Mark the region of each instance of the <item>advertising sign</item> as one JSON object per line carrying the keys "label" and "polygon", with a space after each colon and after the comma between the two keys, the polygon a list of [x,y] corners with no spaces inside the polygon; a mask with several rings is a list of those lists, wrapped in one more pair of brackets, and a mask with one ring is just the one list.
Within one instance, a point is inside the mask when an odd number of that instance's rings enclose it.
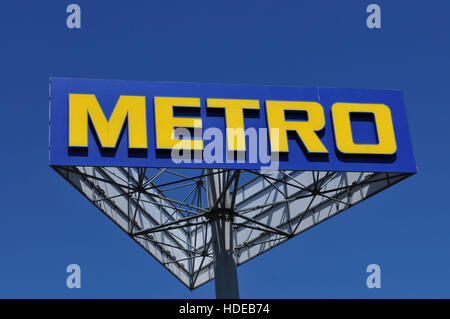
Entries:
{"label": "advertising sign", "polygon": [[416,172],[402,92],[393,90],[374,90],[323,88],[308,88],[289,86],[270,86],[105,80],[52,78],[51,83],[50,138],[50,165],[65,165],[127,167],[159,167],[300,170],[305,171]]}

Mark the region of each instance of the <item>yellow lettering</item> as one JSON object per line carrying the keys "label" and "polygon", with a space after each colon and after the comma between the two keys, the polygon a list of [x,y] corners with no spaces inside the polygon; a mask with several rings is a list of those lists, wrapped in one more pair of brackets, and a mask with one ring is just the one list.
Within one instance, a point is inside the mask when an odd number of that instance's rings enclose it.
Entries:
{"label": "yellow lettering", "polygon": [[[336,146],[340,152],[348,154],[375,154],[390,155],[395,154],[397,149],[391,113],[389,107],[383,104],[370,104],[348,103],[335,103],[332,107],[332,113],[334,130],[336,141]],[[353,138],[350,120],[350,112],[365,113],[373,113],[375,120],[378,139],[378,144],[355,144]]]}
{"label": "yellow lettering", "polygon": [[243,110],[246,109],[260,109],[259,100],[250,100],[228,99],[207,99],[207,106],[214,108],[225,108],[226,129],[227,135],[228,150],[233,151],[246,151],[245,138],[245,134]]}
{"label": "yellow lettering", "polygon": [[156,146],[160,149],[168,149],[203,150],[203,140],[185,139],[176,139],[174,130],[178,127],[183,128],[202,128],[202,122],[201,118],[193,118],[173,117],[173,106],[200,107],[200,98],[161,97],[154,97],[155,107]]}
{"label": "yellow lettering", "polygon": [[[271,148],[272,152],[288,152],[287,131],[296,131],[304,145],[306,149],[310,153],[329,153],[323,144],[315,132],[322,130],[325,125],[325,119],[323,109],[319,103],[315,102],[287,101],[270,101],[266,101],[267,117],[270,135]],[[303,111],[307,113],[307,120],[303,121],[293,121],[285,119],[285,111]],[[278,129],[280,130],[279,135],[271,133]]]}
{"label": "yellow lettering", "polygon": [[69,94],[69,147],[88,147],[88,114],[90,118],[102,147],[107,148],[115,148],[122,128],[126,119],[128,120],[128,128],[129,148],[147,148],[146,106],[145,100],[145,96],[120,96],[120,97],[109,120],[107,120],[94,94]]}

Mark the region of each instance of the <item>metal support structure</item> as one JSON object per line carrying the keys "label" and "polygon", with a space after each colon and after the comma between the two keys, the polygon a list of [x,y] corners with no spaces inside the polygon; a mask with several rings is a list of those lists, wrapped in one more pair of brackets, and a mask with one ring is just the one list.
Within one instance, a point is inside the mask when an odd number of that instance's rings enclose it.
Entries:
{"label": "metal support structure", "polygon": [[[233,219],[233,214],[228,187],[229,181],[227,173],[223,172],[209,175],[207,179],[207,185],[208,205],[211,210],[208,215],[211,223],[213,252],[214,258],[215,290],[217,299],[239,299],[239,293],[237,273],[236,258],[234,248]],[[212,169],[209,173],[213,173]]]}
{"label": "metal support structure", "polygon": [[53,166],[54,169],[110,219],[187,287],[193,290],[214,279],[217,298],[239,298],[237,267],[314,227],[410,176],[410,173],[315,171],[265,171],[242,169],[186,169],[119,167]]}

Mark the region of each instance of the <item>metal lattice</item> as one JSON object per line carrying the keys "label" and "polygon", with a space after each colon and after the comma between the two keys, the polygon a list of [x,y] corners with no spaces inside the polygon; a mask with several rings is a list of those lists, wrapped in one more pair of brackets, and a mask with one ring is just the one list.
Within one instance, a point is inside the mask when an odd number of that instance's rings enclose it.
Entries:
{"label": "metal lattice", "polygon": [[[69,182],[124,231],[191,290],[214,279],[214,259],[211,232],[212,211],[226,216],[232,223],[236,264],[240,265],[382,190],[408,177],[410,173],[334,172],[294,171],[222,170],[191,169],[53,166],[55,170]],[[208,200],[208,179],[215,176],[222,179],[223,187],[214,201]]]}

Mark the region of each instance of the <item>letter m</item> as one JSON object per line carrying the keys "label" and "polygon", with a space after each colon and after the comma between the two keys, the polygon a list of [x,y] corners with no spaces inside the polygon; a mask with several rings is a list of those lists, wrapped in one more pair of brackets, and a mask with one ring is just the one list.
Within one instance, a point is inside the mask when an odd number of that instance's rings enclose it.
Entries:
{"label": "letter m", "polygon": [[120,96],[120,97],[111,115],[109,120],[107,120],[94,94],[69,94],[69,147],[88,147],[88,116],[89,116],[101,145],[104,148],[115,148],[126,119],[128,122],[128,147],[138,149],[147,148],[146,106],[145,100],[145,96]]}

